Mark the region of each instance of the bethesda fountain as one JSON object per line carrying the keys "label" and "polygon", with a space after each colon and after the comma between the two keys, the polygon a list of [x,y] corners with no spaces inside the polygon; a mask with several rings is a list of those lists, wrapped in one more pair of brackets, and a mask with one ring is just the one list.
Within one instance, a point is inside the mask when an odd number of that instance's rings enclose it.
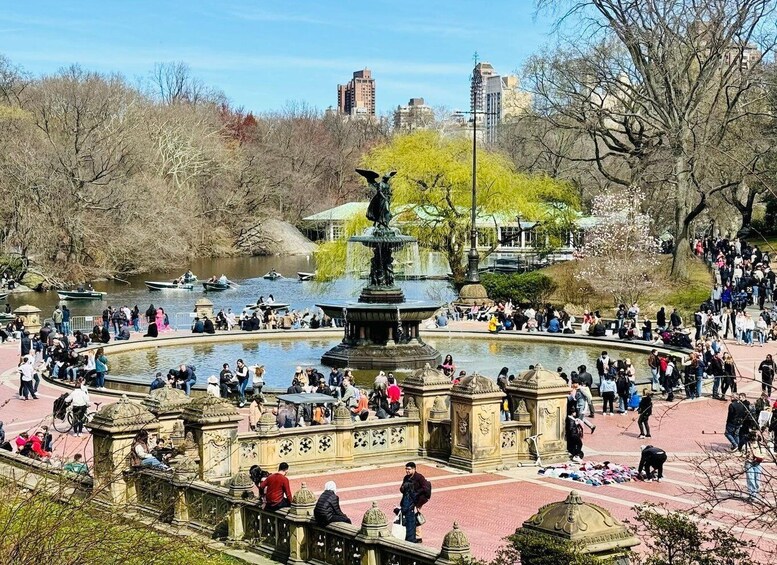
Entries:
{"label": "bethesda fountain", "polygon": [[344,321],[344,337],[342,342],[323,354],[322,363],[331,366],[359,369],[407,369],[422,368],[428,363],[434,366],[439,364],[440,355],[438,351],[422,341],[419,331],[421,322],[431,317],[441,304],[424,301],[406,301],[402,290],[395,284],[393,252],[417,240],[413,237],[401,234],[398,229],[389,226],[391,219],[391,179],[397,173],[393,171],[382,176],[374,171],[356,169],[376,191],[369,204],[366,216],[374,224],[361,235],[350,237],[349,242],[357,242],[371,249],[369,284],[362,291],[357,301],[330,302],[317,304],[327,315]]}

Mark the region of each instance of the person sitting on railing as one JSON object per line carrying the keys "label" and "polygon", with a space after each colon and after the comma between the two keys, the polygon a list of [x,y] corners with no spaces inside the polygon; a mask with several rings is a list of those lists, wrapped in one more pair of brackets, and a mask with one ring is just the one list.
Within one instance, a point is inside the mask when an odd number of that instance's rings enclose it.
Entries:
{"label": "person sitting on railing", "polygon": [[203,327],[204,333],[209,334],[215,334],[215,327],[212,320],[211,320],[206,316],[204,316],[203,323]]}
{"label": "person sitting on railing", "polygon": [[322,526],[337,522],[350,524],[351,520],[344,514],[340,508],[336,485],[334,481],[329,481],[325,484],[324,491],[319,497],[314,509],[314,517],[316,522]]}
{"label": "person sitting on railing", "polygon": [[141,466],[166,471],[170,470],[169,466],[163,463],[153,456],[149,449],[148,444],[149,435],[147,430],[141,430],[135,436],[130,453],[131,463],[134,467]]}
{"label": "person sitting on railing", "polygon": [[260,489],[266,501],[264,509],[267,511],[273,511],[290,506],[292,495],[288,478],[286,477],[289,467],[288,463],[283,462],[279,464],[278,472],[271,474],[260,483]]}
{"label": "person sitting on railing", "polygon": [[81,453],[75,453],[72,460],[63,466],[63,470],[77,475],[89,475],[88,465],[82,461],[83,457]]}
{"label": "person sitting on railing", "polygon": [[192,329],[192,333],[199,334],[200,334],[204,333],[204,324],[202,320],[201,321],[199,317],[195,317],[193,322]]}
{"label": "person sitting on railing", "polygon": [[150,391],[158,390],[167,386],[167,383],[163,377],[161,372],[157,372],[155,375],[155,378],[150,385]]}
{"label": "person sitting on railing", "polygon": [[176,386],[184,390],[187,396],[190,396],[192,387],[196,382],[195,368],[191,365],[181,364],[176,375]]}
{"label": "person sitting on railing", "polygon": [[26,432],[22,432],[16,440],[17,450],[20,455],[34,459],[41,460],[48,460],[51,456],[51,452],[46,451],[43,447],[44,432],[36,432],[31,438]]}
{"label": "person sitting on railing", "polygon": [[219,398],[221,397],[220,393],[219,380],[215,375],[208,376],[207,382],[206,393],[214,397]]}
{"label": "person sitting on railing", "polygon": [[369,417],[369,398],[367,395],[366,390],[362,389],[359,389],[359,394],[357,402],[355,406],[351,408],[352,418],[354,421],[357,417],[362,421],[366,421]]}

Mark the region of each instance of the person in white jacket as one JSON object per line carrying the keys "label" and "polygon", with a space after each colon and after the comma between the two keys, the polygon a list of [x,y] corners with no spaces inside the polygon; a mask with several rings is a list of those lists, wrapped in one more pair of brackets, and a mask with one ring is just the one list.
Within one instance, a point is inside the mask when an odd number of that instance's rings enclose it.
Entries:
{"label": "person in white jacket", "polygon": [[213,375],[208,377],[206,391],[207,394],[215,397],[220,399],[220,393],[219,378]]}
{"label": "person in white jacket", "polygon": [[77,438],[82,436],[87,410],[91,403],[87,387],[83,379],[79,378],[73,391],[65,398],[65,402],[71,405],[73,417],[73,432]]}

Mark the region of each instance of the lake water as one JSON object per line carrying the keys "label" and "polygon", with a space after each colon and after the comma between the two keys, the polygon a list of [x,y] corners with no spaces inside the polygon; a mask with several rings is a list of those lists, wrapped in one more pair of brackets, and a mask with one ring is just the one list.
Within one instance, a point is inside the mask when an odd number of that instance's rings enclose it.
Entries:
{"label": "lake water", "polygon": [[[149,291],[143,281],[170,281],[187,271],[185,267],[130,277],[127,284],[116,281],[94,282],[95,289],[109,293],[104,301],[67,301],[73,315],[93,315],[101,313],[107,305],[132,307],[137,304],[142,312],[152,303],[170,313],[192,311],[196,300],[204,296],[214,302],[214,309],[230,308],[238,314],[248,303],[255,303],[260,296],[273,295],[276,302],[289,303],[292,308],[302,309],[312,307],[316,301],[357,298],[366,281],[355,278],[344,278],[330,283],[298,282],[297,271],[313,272],[316,266],[312,257],[292,256],[288,257],[248,257],[217,259],[203,259],[191,262],[188,267],[202,280],[223,274],[241,286],[222,292],[204,293],[201,285],[196,283],[193,291]],[[408,300],[432,300],[444,302],[455,298],[455,293],[446,281],[403,281],[398,283],[403,289]],[[8,300],[13,308],[29,303],[41,308],[43,317],[49,317],[59,301],[56,291],[10,294]],[[273,268],[286,278],[272,281],[261,277]]]}
{"label": "lake water", "polygon": [[[290,339],[269,339],[265,341],[254,341],[163,347],[109,355],[110,376],[136,379],[149,383],[156,371],[166,372],[184,362],[196,366],[198,382],[204,383],[209,375],[219,373],[224,362],[228,362],[234,370],[236,359],[242,358],[247,365],[265,365],[265,380],[268,386],[275,388],[287,388],[297,366],[315,366],[326,376],[330,370],[320,364],[322,354],[341,340],[334,338],[316,339],[313,334],[310,338]],[[458,368],[470,372],[474,371],[495,378],[503,366],[508,366],[510,373],[518,373],[538,363],[552,372],[561,365],[567,373],[584,363],[595,374],[595,361],[601,350],[600,346],[588,346],[500,340],[470,339],[463,337],[446,337],[435,334],[424,337],[425,341],[439,350],[442,355],[451,354]],[[611,358],[632,358],[637,368],[639,378],[647,377],[647,369],[637,360],[641,354],[608,348]],[[376,371],[361,371],[356,374],[359,384],[372,384]]]}

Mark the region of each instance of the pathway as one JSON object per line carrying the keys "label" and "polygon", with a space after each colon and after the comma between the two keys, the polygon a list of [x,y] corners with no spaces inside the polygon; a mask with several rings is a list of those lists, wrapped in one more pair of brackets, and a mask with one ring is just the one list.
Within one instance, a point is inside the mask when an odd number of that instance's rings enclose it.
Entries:
{"label": "pathway", "polygon": [[[728,403],[705,398],[699,400],[670,403],[658,399],[652,420],[653,442],[671,454],[662,483],[635,482],[598,487],[540,476],[533,467],[517,468],[497,472],[468,474],[429,462],[418,466],[434,485],[432,500],[424,510],[428,522],[423,529],[424,544],[438,547],[455,519],[468,535],[475,555],[481,558],[491,558],[502,541],[543,504],[562,500],[573,487],[583,494],[584,500],[602,505],[620,519],[633,517],[632,506],[647,501],[664,504],[671,509],[699,509],[701,500],[699,474],[689,459],[710,448],[724,448],[728,442],[722,437]],[[336,480],[343,510],[357,523],[374,499],[389,518],[399,501],[398,488],[404,473],[402,464],[346,470],[322,469],[321,474],[291,475],[293,491],[304,481],[317,494],[328,479]],[[41,382],[39,400],[26,402],[17,398],[18,378],[13,370],[18,360],[18,343],[0,345],[0,394],[0,420],[4,421],[7,436],[11,441],[22,431],[35,429],[47,422],[53,400],[60,394],[56,386]],[[597,431],[584,437],[586,459],[636,465],[641,443],[633,415],[596,416]],[[727,345],[744,375],[739,389],[756,398],[761,386],[752,379],[757,365],[766,353],[777,354],[777,343],[768,343],[764,348],[739,346],[727,341]],[[711,524],[730,524],[733,519],[749,516],[753,508],[744,502],[731,500],[714,509],[709,518]],[[91,454],[89,435],[79,438],[55,433],[55,451],[58,457],[67,458],[81,451],[89,458]],[[777,543],[777,532],[762,530],[756,522],[742,531],[742,536],[772,546]],[[93,400],[107,402],[116,400],[93,393]],[[645,362],[636,355],[636,363]]]}

